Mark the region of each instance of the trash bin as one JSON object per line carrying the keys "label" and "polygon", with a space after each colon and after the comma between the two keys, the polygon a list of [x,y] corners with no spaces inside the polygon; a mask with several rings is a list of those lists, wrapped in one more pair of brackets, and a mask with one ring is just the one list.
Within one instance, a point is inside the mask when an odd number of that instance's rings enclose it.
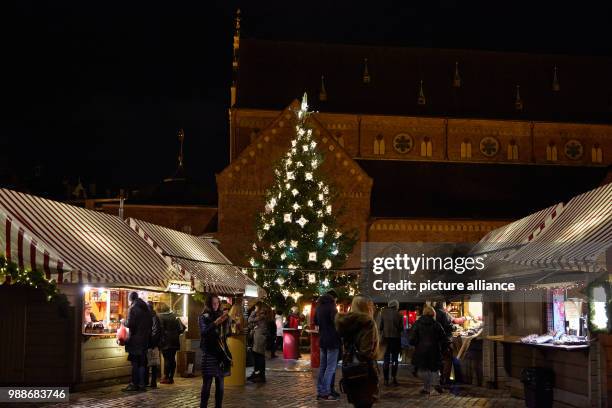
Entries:
{"label": "trash bin", "polygon": [[554,372],[549,368],[535,367],[524,368],[521,374],[521,381],[524,385],[525,399],[525,405],[529,408],[551,408],[553,405]]}

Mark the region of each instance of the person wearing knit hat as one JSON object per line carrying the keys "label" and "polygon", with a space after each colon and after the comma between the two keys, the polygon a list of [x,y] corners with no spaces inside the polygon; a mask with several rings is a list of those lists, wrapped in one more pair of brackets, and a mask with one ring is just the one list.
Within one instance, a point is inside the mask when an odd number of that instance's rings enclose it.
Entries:
{"label": "person wearing knit hat", "polygon": [[386,345],[383,367],[384,383],[387,387],[389,384],[389,371],[390,367],[393,380],[391,384],[395,386],[399,385],[397,378],[398,364],[399,355],[401,348],[401,334],[403,330],[403,318],[399,311],[399,302],[395,299],[388,301],[388,307],[384,308],[381,314],[380,333]]}

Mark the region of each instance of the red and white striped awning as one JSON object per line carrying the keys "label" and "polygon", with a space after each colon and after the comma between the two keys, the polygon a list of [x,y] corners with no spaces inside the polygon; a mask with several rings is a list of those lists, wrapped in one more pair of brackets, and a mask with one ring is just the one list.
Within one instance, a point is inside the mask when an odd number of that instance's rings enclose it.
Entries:
{"label": "red and white striped awning", "polygon": [[175,265],[184,273],[190,275],[194,280],[199,290],[207,292],[213,292],[226,295],[244,293],[246,285],[252,283],[241,271],[238,267],[233,266],[229,260],[207,239],[181,232],[168,228],[138,220],[129,217],[129,225],[148,243],[160,254],[166,258],[167,262]]}
{"label": "red and white striped awning", "polygon": [[528,245],[511,255],[507,260],[513,263],[535,268],[559,270],[568,270],[590,272],[606,271],[605,253],[612,245],[612,182],[573,198],[568,202],[558,219],[547,228]]}
{"label": "red and white striped awning", "polygon": [[47,279],[52,279],[58,282],[63,282],[65,276],[69,277],[73,268],[65,262],[50,248],[44,243],[38,240],[24,227],[15,219],[11,218],[7,210],[0,203],[0,227],[2,230],[0,233],[0,254],[4,255],[6,259],[15,263],[22,269],[35,269],[43,271]]}
{"label": "red and white striped awning", "polygon": [[[35,265],[51,275],[57,274],[59,283],[83,283],[113,285],[151,289],[166,289],[170,280],[185,280],[176,269],[166,264],[152,248],[141,240],[126,223],[115,216],[89,210],[42,198],[5,189],[0,189],[0,210],[5,227],[0,233],[7,253],[15,260],[30,258],[30,265],[24,262],[26,266]],[[48,259],[49,267],[44,266]],[[32,252],[33,246],[37,250]],[[39,257],[39,248],[42,253]]]}
{"label": "red and white striped awning", "polygon": [[481,239],[469,252],[473,255],[487,255],[488,261],[503,259],[530,242],[552,224],[563,211],[563,204],[559,203],[529,215],[523,218],[489,232],[486,236]]}

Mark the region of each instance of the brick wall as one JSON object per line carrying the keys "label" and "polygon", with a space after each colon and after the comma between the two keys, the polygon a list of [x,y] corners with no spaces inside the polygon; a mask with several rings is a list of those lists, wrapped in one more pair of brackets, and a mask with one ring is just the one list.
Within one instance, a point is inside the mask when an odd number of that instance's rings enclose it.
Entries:
{"label": "brick wall", "polygon": [[[318,113],[316,116],[331,137],[340,142],[351,157],[416,160],[459,161],[524,163],[553,163],[565,165],[593,165],[591,153],[592,148],[601,148],[603,161],[594,165],[612,165],[612,125],[472,119],[453,119],[425,117],[404,117],[400,116]],[[280,112],[259,110],[239,109],[232,112],[232,131],[235,136],[233,149],[234,157],[248,147],[253,137],[269,125]],[[405,140],[409,140],[410,147],[402,151],[394,148],[394,139],[401,134],[406,135]],[[432,157],[421,156],[421,144],[425,139],[432,142]],[[557,148],[557,160],[553,162],[547,159],[547,148],[550,144]],[[462,157],[460,145],[464,142],[471,143],[471,157]],[[384,141],[384,154],[374,152],[375,143]],[[512,145],[517,145],[517,157],[508,157],[508,148]],[[483,153],[484,145],[489,145],[488,154]],[[567,151],[580,151],[578,155],[570,155]],[[572,141],[578,141],[578,147]]]}

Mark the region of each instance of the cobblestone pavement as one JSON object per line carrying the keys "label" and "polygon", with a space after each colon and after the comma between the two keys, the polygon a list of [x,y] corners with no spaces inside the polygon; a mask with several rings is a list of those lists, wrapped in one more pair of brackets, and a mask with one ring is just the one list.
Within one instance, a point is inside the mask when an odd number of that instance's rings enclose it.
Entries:
{"label": "cobblestone pavement", "polygon": [[[344,395],[340,402],[317,402],[315,389],[316,371],[310,370],[308,361],[300,360],[296,362],[286,361],[279,358],[274,360],[268,360],[267,384],[249,384],[243,387],[226,386],[223,406],[227,408],[260,407],[279,407],[294,408],[328,406],[343,408],[349,407]],[[414,378],[407,368],[402,367],[398,376],[400,387],[382,387],[381,399],[374,407],[383,408],[420,407],[492,407],[517,408],[525,406],[523,400],[510,397],[507,392],[472,386],[458,386],[454,389],[441,395],[434,392],[430,397],[419,394],[421,385],[418,379]],[[160,385],[158,389],[142,393],[128,394],[120,390],[126,385],[117,385],[70,394],[71,403],[53,404],[46,404],[44,408],[61,408],[70,407],[99,408],[166,407],[170,408],[199,407],[201,377],[187,379],[177,378],[174,385]],[[212,396],[208,406],[213,408],[214,402]],[[14,405],[23,408],[31,404]]]}

